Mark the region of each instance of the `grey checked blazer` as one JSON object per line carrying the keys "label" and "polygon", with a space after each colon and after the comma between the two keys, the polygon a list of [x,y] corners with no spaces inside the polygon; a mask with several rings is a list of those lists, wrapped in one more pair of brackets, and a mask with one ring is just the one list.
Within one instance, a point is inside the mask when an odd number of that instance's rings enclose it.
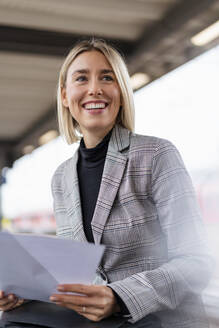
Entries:
{"label": "grey checked blazer", "polygon": [[[131,315],[129,321],[133,323],[139,320],[148,314],[153,313],[159,317],[163,328],[208,328],[200,293],[209,281],[212,263],[206,247],[204,230],[191,181],[177,150],[169,141],[153,137],[134,134],[116,124],[112,134],[108,148],[100,189],[92,222],[92,227],[95,243],[102,243],[107,247],[97,273],[122,299],[128,308]],[[82,219],[77,171],[78,151],[73,157],[61,164],[56,171],[52,180],[52,191],[54,199],[54,211],[57,222],[57,234],[62,237],[86,242],[86,238],[84,233]]]}

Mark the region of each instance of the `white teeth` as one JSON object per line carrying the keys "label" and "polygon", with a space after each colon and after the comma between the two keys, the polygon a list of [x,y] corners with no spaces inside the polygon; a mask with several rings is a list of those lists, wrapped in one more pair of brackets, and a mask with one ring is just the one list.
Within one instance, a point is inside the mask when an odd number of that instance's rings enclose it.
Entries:
{"label": "white teeth", "polygon": [[88,103],[90,104],[85,104],[85,109],[94,109],[105,108],[106,106],[106,104],[104,103]]}

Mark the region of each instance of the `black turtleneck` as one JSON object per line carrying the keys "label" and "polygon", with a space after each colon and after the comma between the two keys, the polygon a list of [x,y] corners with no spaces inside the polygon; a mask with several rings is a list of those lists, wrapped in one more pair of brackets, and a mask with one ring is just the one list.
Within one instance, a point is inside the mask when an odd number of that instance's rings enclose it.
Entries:
{"label": "black turtleneck", "polygon": [[83,139],[81,140],[79,150],[79,157],[77,167],[79,182],[80,193],[82,213],[83,220],[84,230],[86,237],[89,242],[94,242],[93,236],[91,228],[91,223],[94,212],[97,199],[100,187],[101,180],[108,146],[112,131],[110,131],[104,138],[96,147],[92,148],[86,148],[85,144]]}

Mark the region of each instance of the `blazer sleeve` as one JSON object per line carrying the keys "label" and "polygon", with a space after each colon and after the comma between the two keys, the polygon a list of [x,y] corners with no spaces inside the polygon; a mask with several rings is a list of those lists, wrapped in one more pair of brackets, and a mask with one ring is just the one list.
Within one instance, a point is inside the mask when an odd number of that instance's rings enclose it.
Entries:
{"label": "blazer sleeve", "polygon": [[154,270],[141,272],[133,275],[122,280],[108,284],[122,299],[126,305],[132,317],[131,322],[136,322],[148,314],[159,311],[176,309],[185,298],[192,294],[200,294],[202,290],[208,283],[212,269],[212,260],[207,247],[205,233],[191,180],[186,170],[180,155],[176,148],[168,141],[162,140],[154,151],[152,165],[151,196],[157,210],[157,216],[163,233],[166,239],[168,261]]}

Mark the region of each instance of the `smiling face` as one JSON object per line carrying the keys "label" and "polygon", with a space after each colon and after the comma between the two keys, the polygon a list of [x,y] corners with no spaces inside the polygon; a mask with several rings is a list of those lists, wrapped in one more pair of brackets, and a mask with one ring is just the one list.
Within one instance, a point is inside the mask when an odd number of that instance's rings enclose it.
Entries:
{"label": "smiling face", "polygon": [[65,86],[62,90],[62,99],[63,105],[69,109],[73,118],[78,122],[81,131],[85,139],[88,135],[97,134],[103,138],[111,129],[114,125],[118,114],[121,103],[121,93],[114,73],[110,65],[105,57],[101,52],[95,50],[85,52],[77,56],[68,69]]}

